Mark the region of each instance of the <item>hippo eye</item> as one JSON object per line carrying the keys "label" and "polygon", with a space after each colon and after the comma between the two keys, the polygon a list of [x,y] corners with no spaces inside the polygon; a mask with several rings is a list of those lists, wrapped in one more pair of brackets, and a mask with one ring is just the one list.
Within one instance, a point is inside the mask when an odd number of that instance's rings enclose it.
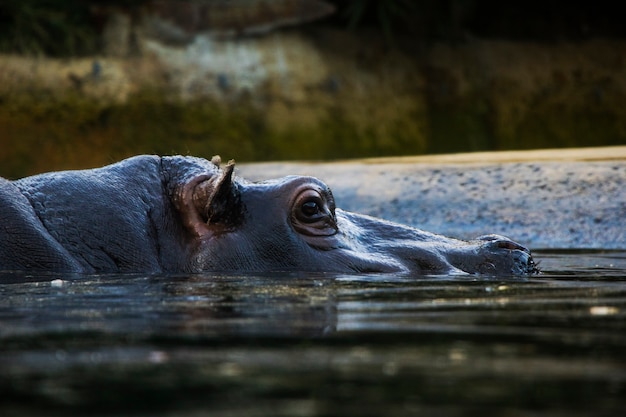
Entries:
{"label": "hippo eye", "polygon": [[307,222],[314,221],[318,220],[321,215],[323,215],[321,206],[320,201],[313,200],[309,200],[302,203],[299,209],[301,213],[300,220]]}
{"label": "hippo eye", "polygon": [[311,188],[303,191],[297,196],[292,211],[292,216],[291,221],[294,228],[301,233],[311,236],[329,236],[333,235],[337,232],[337,228],[334,213],[334,204],[332,200],[332,196],[328,198],[324,198],[325,195],[323,191],[319,191]]}

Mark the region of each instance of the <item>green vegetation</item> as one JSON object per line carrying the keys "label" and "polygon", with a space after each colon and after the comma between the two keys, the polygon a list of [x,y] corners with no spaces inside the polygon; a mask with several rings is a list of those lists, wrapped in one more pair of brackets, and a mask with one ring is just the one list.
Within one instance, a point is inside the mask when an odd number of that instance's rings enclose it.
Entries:
{"label": "green vegetation", "polygon": [[[520,0],[494,2],[473,0],[324,0],[334,5],[337,11],[332,17],[322,20],[318,24],[334,26],[340,29],[358,29],[367,28],[377,33],[391,45],[398,46],[395,35],[412,36],[411,45],[441,40],[457,42],[469,37],[548,41],[568,39],[577,40],[599,37],[624,38],[626,34],[619,2],[604,2],[601,7],[592,2],[573,3],[563,8],[559,3],[531,2]],[[137,18],[149,0],[16,0],[0,2],[0,52],[13,53],[41,54],[60,57],[83,55],[101,52],[100,31],[111,10],[122,10]]]}
{"label": "green vegetation", "polygon": [[385,127],[389,135],[383,135],[382,131],[363,127],[352,121],[339,109],[331,108],[315,127],[291,127],[278,130],[268,125],[263,111],[245,102],[241,102],[225,105],[205,100],[185,101],[167,101],[161,91],[151,91],[134,95],[125,103],[100,102],[74,93],[60,97],[46,96],[40,92],[0,98],[0,176],[14,178],[47,170],[98,166],[140,153],[169,154],[189,154],[205,157],[220,154],[225,158],[235,158],[239,161],[253,161],[283,159],[329,159],[420,153],[424,151],[424,144],[420,140],[413,121],[399,119]]}
{"label": "green vegetation", "polygon": [[33,54],[43,54],[53,56],[63,56],[82,55],[96,52],[98,45],[98,34],[91,18],[89,2],[78,0],[66,0],[62,1],[48,0],[21,0],[19,1],[8,1],[0,3],[0,51],[12,53]]}
{"label": "green vegetation", "polygon": [[394,44],[394,27],[402,23],[407,24],[405,19],[416,11],[416,7],[420,3],[413,0],[390,0],[386,1],[368,0],[353,0],[348,2],[344,5],[345,9],[343,13],[348,21],[348,28],[355,29],[366,20],[368,15],[372,15],[384,37],[388,44]]}
{"label": "green vegetation", "polygon": [[589,104],[542,101],[521,110],[506,112],[506,105],[519,105],[514,94],[510,103],[496,104],[478,93],[455,98],[453,102],[441,102],[431,98],[427,108],[402,114],[383,122],[372,119],[369,124],[354,117],[341,107],[332,106],[324,111],[316,124],[304,126],[297,123],[280,127],[270,125],[264,110],[244,101],[226,105],[206,100],[183,101],[166,99],[162,91],[146,91],[133,95],[124,103],[100,101],[81,95],[77,92],[55,96],[39,91],[0,97],[0,176],[15,178],[47,170],[98,166],[140,153],[171,154],[190,154],[205,157],[220,154],[225,158],[236,158],[239,162],[290,159],[327,160],[346,158],[448,152],[623,144],[626,137],[626,118],[620,115],[623,100],[619,97],[599,103],[590,108]]}

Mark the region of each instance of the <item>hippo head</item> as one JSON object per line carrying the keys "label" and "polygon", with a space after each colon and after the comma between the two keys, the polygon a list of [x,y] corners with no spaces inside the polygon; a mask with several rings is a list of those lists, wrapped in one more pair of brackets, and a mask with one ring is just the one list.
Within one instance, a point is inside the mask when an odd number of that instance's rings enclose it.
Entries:
{"label": "hippo head", "polygon": [[293,176],[253,184],[234,177],[234,163],[230,162],[227,166],[211,175],[198,175],[178,188],[172,199],[191,238],[190,246],[192,270],[235,271],[300,271],[409,273],[426,274],[460,274],[523,275],[538,272],[528,249],[506,238],[496,235],[483,236],[471,241],[457,240],[371,217],[337,209],[330,189],[321,181],[312,177]]}

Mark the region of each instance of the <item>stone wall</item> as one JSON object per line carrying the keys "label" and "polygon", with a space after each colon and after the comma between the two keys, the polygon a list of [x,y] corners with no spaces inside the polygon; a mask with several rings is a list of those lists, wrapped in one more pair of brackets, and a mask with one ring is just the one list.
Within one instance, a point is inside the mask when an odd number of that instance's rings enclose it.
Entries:
{"label": "stone wall", "polygon": [[[79,59],[53,59],[40,57],[0,56],[0,167],[20,153],[21,163],[0,175],[21,175],[38,170],[81,165],[95,165],[139,152],[199,152],[206,156],[215,153],[244,160],[295,159],[324,159],[443,152],[626,144],[626,41],[593,40],[580,43],[532,43],[471,39],[458,44],[444,43],[418,45],[411,39],[400,39],[396,48],[388,48],[379,38],[364,32],[350,32],[318,27],[307,30],[284,30],[257,37],[219,39],[203,33],[184,45],[172,45],[135,34],[136,51]],[[81,142],[77,156],[69,144],[51,167],[16,143],[46,142],[53,153],[60,136],[68,143]],[[172,112],[167,106],[175,106],[182,115],[172,117],[166,138],[145,127],[152,114],[157,114],[163,126]],[[133,123],[125,106],[136,112],[143,106],[148,115]],[[99,138],[91,156],[83,156],[90,148],[79,136]],[[245,127],[228,130],[214,125],[217,115],[233,125]],[[45,131],[58,132],[47,139]],[[74,120],[83,124],[72,128]]]}

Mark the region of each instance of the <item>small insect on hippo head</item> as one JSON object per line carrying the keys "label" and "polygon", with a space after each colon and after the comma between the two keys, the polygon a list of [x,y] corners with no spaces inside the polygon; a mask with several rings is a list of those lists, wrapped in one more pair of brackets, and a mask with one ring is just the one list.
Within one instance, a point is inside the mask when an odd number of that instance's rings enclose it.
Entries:
{"label": "small insect on hippo head", "polygon": [[234,162],[230,163],[212,175],[198,175],[186,182],[173,193],[172,199],[192,240],[190,248],[193,270],[253,271],[299,271],[408,273],[427,274],[462,274],[523,275],[535,273],[537,269],[528,249],[502,236],[490,235],[479,237],[472,241],[463,241],[426,232],[410,227],[337,209],[330,189],[320,180],[312,177],[294,176],[257,183],[247,182],[234,176]]}

